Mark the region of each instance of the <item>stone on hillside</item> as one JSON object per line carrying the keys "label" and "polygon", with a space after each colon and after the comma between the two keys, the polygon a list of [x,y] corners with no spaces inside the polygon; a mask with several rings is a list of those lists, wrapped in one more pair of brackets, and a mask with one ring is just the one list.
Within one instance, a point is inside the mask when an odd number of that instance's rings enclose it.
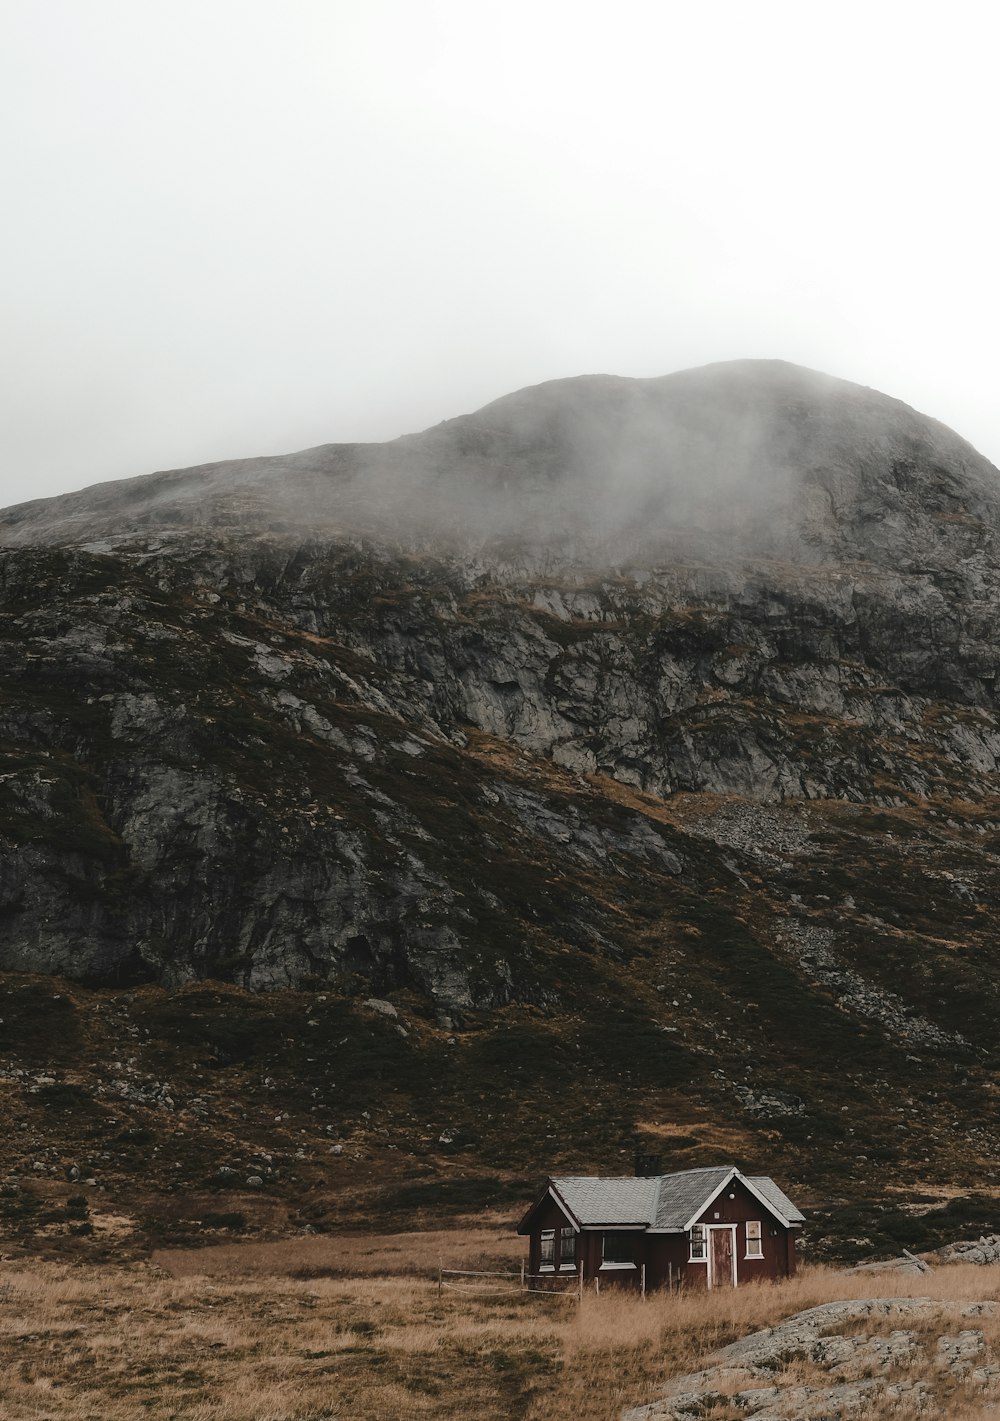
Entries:
{"label": "stone on hillside", "polygon": [[959,1241],[945,1246],[938,1250],[937,1256],[942,1262],[955,1263],[990,1264],[1000,1262],[1000,1235],[982,1236],[979,1240]]}
{"label": "stone on hillside", "polygon": [[371,998],[366,1000],[364,1004],[367,1008],[376,1012],[390,1019],[396,1019],[398,1016],[398,1012],[395,1006],[390,1002],[380,999]]}

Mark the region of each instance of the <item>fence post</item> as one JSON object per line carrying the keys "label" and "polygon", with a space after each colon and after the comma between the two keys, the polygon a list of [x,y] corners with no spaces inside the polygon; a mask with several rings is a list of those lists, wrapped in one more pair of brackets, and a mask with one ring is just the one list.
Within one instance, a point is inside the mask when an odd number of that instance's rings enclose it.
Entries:
{"label": "fence post", "polygon": [[646,1264],[643,1262],[640,1269],[640,1278],[641,1296],[644,1301],[646,1294]]}
{"label": "fence post", "polygon": [[520,1285],[523,1290],[525,1283],[526,1263],[524,1258],[522,1255],[520,1266]]}
{"label": "fence post", "polygon": [[578,1267],[579,1280],[578,1287],[578,1302],[582,1305],[583,1297],[584,1273],[583,1261],[581,1257]]}
{"label": "fence post", "polygon": [[442,1295],[443,1279],[443,1275],[442,1268],[439,1263],[438,1274],[438,1287],[437,1285],[438,1298],[440,1299]]}
{"label": "fence post", "polygon": [[595,1286],[595,1294],[599,1296],[600,1288],[600,1279],[599,1275],[596,1275],[594,1280]]}

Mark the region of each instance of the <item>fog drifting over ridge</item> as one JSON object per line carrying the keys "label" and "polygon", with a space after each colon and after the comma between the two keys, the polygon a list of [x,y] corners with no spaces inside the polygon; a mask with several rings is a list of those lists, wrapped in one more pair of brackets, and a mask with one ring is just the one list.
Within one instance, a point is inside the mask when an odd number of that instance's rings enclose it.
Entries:
{"label": "fog drifting over ridge", "polygon": [[234,461],[151,475],[9,509],[0,519],[0,534],[6,542],[78,542],[174,530],[337,538],[362,535],[409,549],[498,553],[507,545],[542,557],[552,553],[605,563],[682,555],[704,558],[776,558],[807,564],[875,557],[894,562],[914,539],[930,555],[947,519],[988,531],[1000,529],[1000,473],[953,431],[884,394],[784,362],[738,360],[646,380],[594,374],[529,387],[425,431],[382,444],[323,445],[285,456]]}
{"label": "fog drifting over ridge", "polygon": [[995,210],[994,19],[987,6],[935,10],[844,0],[836,15],[783,0],[682,7],[623,0],[616,7],[556,0],[470,5],[459,0],[285,0],[143,0],[7,0],[0,60],[0,157],[6,177],[0,291],[6,340],[0,346],[0,504],[159,468],[338,441],[386,440],[511,389],[590,369],[642,377],[746,354],[780,356],[891,391],[944,419],[1000,460],[994,332],[1000,315]]}

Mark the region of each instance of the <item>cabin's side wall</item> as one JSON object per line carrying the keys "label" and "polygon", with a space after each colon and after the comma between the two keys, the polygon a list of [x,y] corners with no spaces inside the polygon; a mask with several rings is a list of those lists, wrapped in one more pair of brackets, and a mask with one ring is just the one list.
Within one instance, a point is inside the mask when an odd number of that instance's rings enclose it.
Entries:
{"label": "cabin's side wall", "polygon": [[[641,1287],[643,1266],[646,1262],[647,1254],[645,1235],[642,1229],[586,1228],[575,1233],[575,1257],[572,1266],[560,1265],[560,1235],[563,1230],[574,1231],[571,1220],[551,1194],[538,1203],[530,1222],[528,1270],[533,1286],[568,1289],[579,1276],[579,1267],[582,1262],[585,1283],[599,1278],[601,1287]],[[630,1265],[604,1261],[604,1236],[607,1231],[629,1239]],[[555,1267],[544,1267],[541,1260],[542,1232],[555,1230]]]}
{"label": "cabin's side wall", "polygon": [[786,1261],[785,1276],[791,1277],[795,1275],[797,1262],[796,1247],[796,1238],[797,1230],[790,1229],[785,1231]]}
{"label": "cabin's side wall", "polygon": [[[647,1236],[648,1261],[647,1266],[647,1288],[680,1287],[693,1280],[696,1285],[704,1286],[705,1265],[696,1263],[689,1265],[689,1247],[688,1234],[651,1234]],[[692,1280],[689,1276],[689,1267],[697,1276]]]}
{"label": "cabin's side wall", "polygon": [[603,1230],[584,1230],[581,1235],[580,1246],[580,1256],[583,1261],[585,1282],[594,1278],[598,1273],[601,1267],[603,1247],[602,1243],[603,1237]]}
{"label": "cabin's side wall", "polygon": [[[646,1287],[650,1287],[648,1272],[648,1239],[643,1229],[619,1229],[609,1228],[587,1230],[585,1260],[585,1280],[599,1280],[600,1289],[615,1288],[640,1289],[643,1282],[643,1268],[647,1266]],[[628,1241],[629,1263],[604,1261],[604,1233],[614,1233],[621,1239]]]}
{"label": "cabin's side wall", "polygon": [[[533,1286],[546,1283],[564,1285],[576,1275],[580,1253],[581,1235],[576,1234],[577,1260],[570,1267],[562,1267],[560,1261],[560,1232],[564,1229],[573,1231],[572,1222],[550,1194],[540,1204],[531,1223],[529,1238],[529,1254],[528,1271],[534,1281]],[[543,1269],[541,1263],[541,1233],[548,1229],[556,1230],[555,1247],[555,1264],[553,1268]]]}

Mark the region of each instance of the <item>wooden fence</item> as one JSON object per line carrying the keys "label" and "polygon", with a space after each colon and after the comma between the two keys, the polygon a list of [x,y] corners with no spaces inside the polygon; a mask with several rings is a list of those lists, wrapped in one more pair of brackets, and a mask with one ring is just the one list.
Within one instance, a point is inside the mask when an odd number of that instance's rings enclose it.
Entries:
{"label": "wooden fence", "polygon": [[[583,1284],[582,1271],[562,1278],[549,1274],[529,1274],[523,1262],[519,1272],[459,1270],[439,1267],[437,1283],[439,1296],[446,1289],[469,1293],[500,1293],[512,1291],[510,1287],[502,1284],[516,1284],[519,1291],[563,1297],[567,1296],[582,1297]],[[536,1285],[541,1282],[570,1285],[541,1287]],[[503,1283],[484,1280],[503,1280]]]}
{"label": "wooden fence", "polygon": [[[582,1302],[584,1289],[583,1264],[573,1274],[542,1273],[529,1275],[523,1261],[519,1272],[481,1271],[438,1268],[437,1286],[439,1297],[445,1289],[470,1293],[499,1293],[510,1290],[499,1285],[474,1280],[501,1279],[508,1283],[518,1282],[520,1291],[559,1297],[571,1296]],[[646,1269],[643,1263],[640,1269],[640,1296],[646,1297]],[[595,1294],[600,1294],[600,1276],[595,1276],[592,1281]]]}

